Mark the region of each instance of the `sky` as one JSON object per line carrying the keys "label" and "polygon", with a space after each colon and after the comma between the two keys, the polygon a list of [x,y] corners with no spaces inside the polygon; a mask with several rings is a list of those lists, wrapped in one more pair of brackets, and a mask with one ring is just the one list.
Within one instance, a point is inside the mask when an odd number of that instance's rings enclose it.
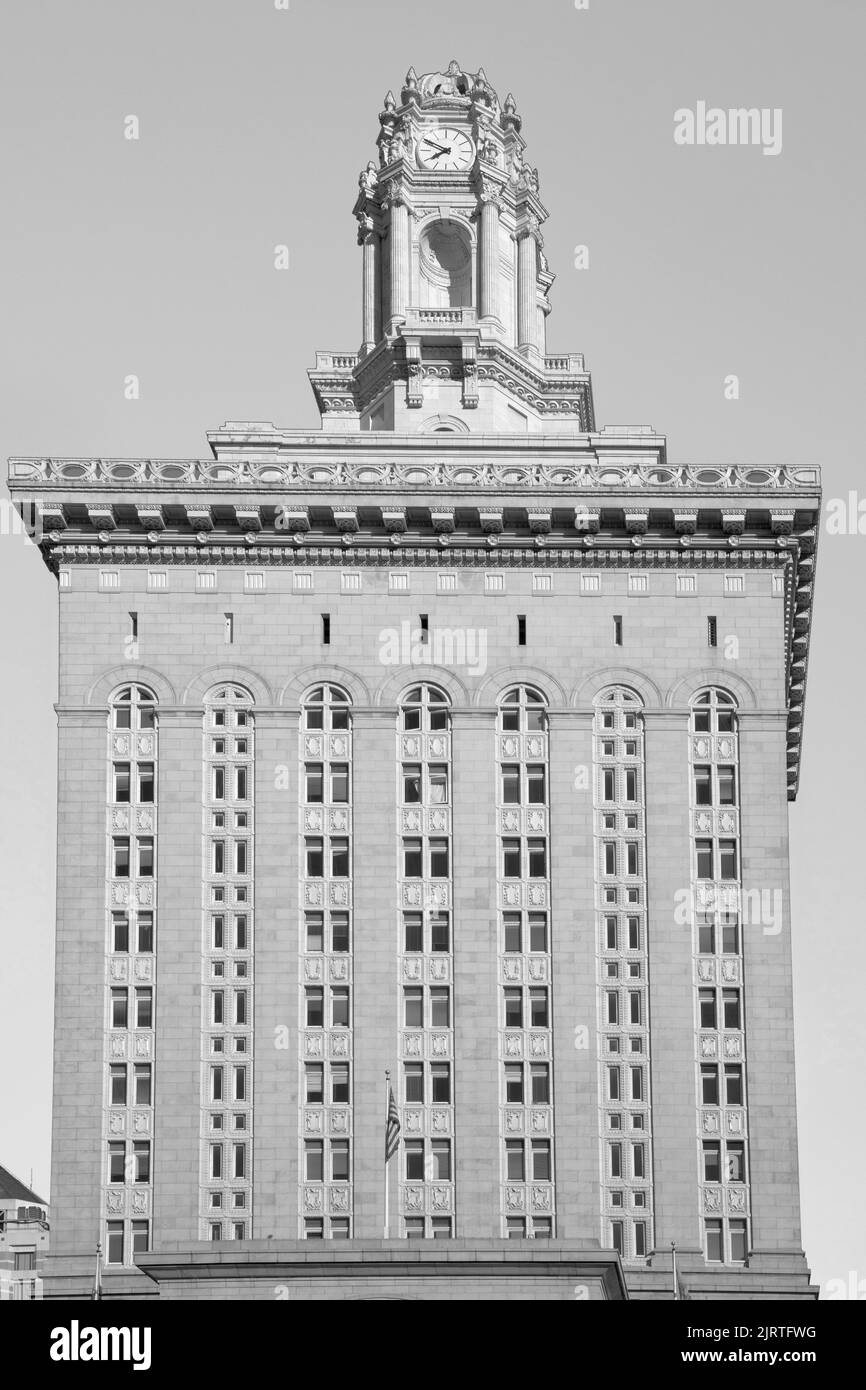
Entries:
{"label": "sky", "polygon": [[[205,456],[205,433],[228,419],[260,419],[291,428],[317,428],[318,418],[305,374],[317,349],[356,351],[360,341],[360,258],[352,212],[359,172],[375,152],[382,98],[407,72],[482,65],[500,95],[513,91],[546,206],[545,251],[554,273],[548,352],[585,352],[600,424],[650,424],[667,435],[672,462],[821,465],[825,499],[845,502],[843,533],[824,524],[820,541],[800,795],[791,809],[793,928],[804,1244],[817,1283],[866,1277],[863,1081],[866,951],[859,883],[865,743],[859,738],[866,509],[858,532],[862,461],[864,151],[861,91],[866,12],[859,0],[587,0],[470,0],[334,3],[324,0],[106,0],[5,0],[0,21],[0,182],[4,195],[0,273],[0,455]],[[0,508],[0,871],[0,1161],[47,1196],[49,1177],[56,746],[56,588],[33,546],[12,531],[4,491]],[[699,104],[776,111],[773,154],[758,146],[677,144],[675,113]],[[276,245],[289,246],[289,269],[275,269]],[[139,377],[140,399],[125,398],[124,379]],[[139,139],[123,138],[128,116],[138,117]]]}

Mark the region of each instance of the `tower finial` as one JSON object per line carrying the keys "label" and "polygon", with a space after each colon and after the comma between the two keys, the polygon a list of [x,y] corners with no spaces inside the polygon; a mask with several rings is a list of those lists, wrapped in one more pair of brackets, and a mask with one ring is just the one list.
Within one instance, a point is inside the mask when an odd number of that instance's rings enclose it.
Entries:
{"label": "tower finial", "polygon": [[384,107],[386,111],[393,111],[396,107],[396,101],[393,93],[390,89],[386,94],[384,101]]}

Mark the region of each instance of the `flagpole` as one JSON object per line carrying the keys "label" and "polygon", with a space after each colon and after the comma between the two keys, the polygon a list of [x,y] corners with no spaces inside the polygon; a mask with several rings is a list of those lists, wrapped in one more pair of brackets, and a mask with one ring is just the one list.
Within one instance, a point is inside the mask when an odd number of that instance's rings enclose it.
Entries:
{"label": "flagpole", "polygon": [[385,1164],[384,1191],[384,1231],[383,1236],[384,1240],[389,1240],[389,1158],[387,1140],[387,1129],[390,1104],[390,1070],[385,1070],[386,1125]]}
{"label": "flagpole", "polygon": [[679,1287],[677,1271],[677,1264],[676,1243],[671,1241],[672,1261],[672,1271],[673,1297],[675,1301],[679,1299]]}

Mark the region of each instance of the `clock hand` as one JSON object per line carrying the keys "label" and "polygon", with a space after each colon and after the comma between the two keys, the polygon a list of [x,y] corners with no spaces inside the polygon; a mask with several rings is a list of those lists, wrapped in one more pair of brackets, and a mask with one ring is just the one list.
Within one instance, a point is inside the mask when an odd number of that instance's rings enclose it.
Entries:
{"label": "clock hand", "polygon": [[450,147],[443,147],[425,138],[424,143],[437,150],[441,154],[447,154],[451,152]]}

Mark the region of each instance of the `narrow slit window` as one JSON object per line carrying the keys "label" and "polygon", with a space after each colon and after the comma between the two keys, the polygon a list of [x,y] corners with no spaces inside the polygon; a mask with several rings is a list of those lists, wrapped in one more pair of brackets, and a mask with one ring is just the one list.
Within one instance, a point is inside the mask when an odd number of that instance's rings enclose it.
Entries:
{"label": "narrow slit window", "polygon": [[618,646],[623,646],[623,623],[621,615],[614,615],[613,623],[614,627],[614,644]]}

